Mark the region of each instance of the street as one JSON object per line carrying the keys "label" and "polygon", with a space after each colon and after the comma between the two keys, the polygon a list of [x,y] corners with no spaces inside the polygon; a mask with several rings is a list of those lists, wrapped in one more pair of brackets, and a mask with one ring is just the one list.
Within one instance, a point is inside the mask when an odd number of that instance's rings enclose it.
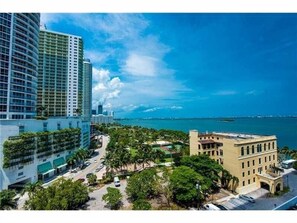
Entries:
{"label": "street", "polygon": [[238,198],[232,198],[222,203],[221,204],[225,206],[231,210],[271,210],[287,201],[292,198],[296,196],[297,196],[297,172],[293,169],[288,169],[290,170],[285,170],[285,173],[283,177],[285,186],[288,184],[290,188],[289,192],[281,196],[271,197],[267,197],[268,191],[264,189],[261,188],[257,190],[247,194],[247,195],[252,197],[254,198],[256,202],[255,203],[251,203]]}

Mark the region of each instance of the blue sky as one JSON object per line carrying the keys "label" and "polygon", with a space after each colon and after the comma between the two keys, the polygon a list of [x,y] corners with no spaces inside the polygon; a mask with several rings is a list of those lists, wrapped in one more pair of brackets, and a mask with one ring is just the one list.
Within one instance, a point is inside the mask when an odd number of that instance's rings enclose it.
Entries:
{"label": "blue sky", "polygon": [[124,118],[143,117],[209,117],[232,116],[267,115],[297,115],[297,14],[207,14],[199,13],[189,14],[183,13],[155,14],[42,14],[41,22],[46,24],[47,29],[82,36],[84,41],[84,51],[85,57],[91,59],[93,66],[93,107],[97,106],[99,102],[104,102],[105,109],[115,111],[116,117]]}

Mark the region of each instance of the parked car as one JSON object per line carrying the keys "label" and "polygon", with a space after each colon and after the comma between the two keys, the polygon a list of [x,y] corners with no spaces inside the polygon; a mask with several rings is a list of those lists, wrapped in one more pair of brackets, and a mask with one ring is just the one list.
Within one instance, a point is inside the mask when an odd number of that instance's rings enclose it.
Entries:
{"label": "parked car", "polygon": [[209,203],[202,206],[207,210],[221,210],[221,209],[213,204]]}
{"label": "parked car", "polygon": [[252,203],[255,203],[255,199],[253,197],[241,194],[240,196],[239,194],[239,197],[240,199],[248,201]]}
{"label": "parked car", "polygon": [[114,184],[116,187],[120,186],[120,182],[119,177],[114,177]]}
{"label": "parked car", "polygon": [[87,178],[91,176],[92,175],[94,174],[92,173],[88,173],[86,176]]}
{"label": "parked car", "polygon": [[102,163],[96,168],[95,172],[99,172],[104,166]]}
{"label": "parked car", "polygon": [[222,205],[218,204],[213,204],[222,210],[229,210],[229,209]]}

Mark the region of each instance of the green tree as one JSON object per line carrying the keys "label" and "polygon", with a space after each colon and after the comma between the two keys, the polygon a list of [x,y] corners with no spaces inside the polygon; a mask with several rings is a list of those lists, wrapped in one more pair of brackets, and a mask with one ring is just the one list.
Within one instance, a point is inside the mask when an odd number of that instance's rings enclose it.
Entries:
{"label": "green tree", "polygon": [[158,183],[157,181],[156,170],[152,169],[147,169],[143,171],[135,174],[129,178],[128,183],[126,188],[126,192],[127,194],[131,199],[133,201],[140,199],[147,199],[152,197],[156,195],[157,193],[157,187]]}
{"label": "green tree", "polygon": [[[189,167],[185,166],[180,166],[176,168],[175,168],[173,172],[170,177],[170,185],[172,189],[173,195],[173,199],[178,203],[182,205],[189,206],[195,204],[198,200],[202,200],[203,198],[203,193],[207,188],[208,187],[205,183],[203,176],[202,176]],[[199,180],[199,184],[201,187],[201,194],[196,187],[196,185]]]}
{"label": "green tree", "polygon": [[146,200],[142,199],[140,199],[133,202],[133,208],[131,209],[136,210],[151,210],[151,208],[152,208],[150,203]]}
{"label": "green tree", "polygon": [[97,181],[97,175],[95,174],[90,174],[90,176],[89,174],[87,178],[88,180],[88,184],[91,185],[95,185]]}
{"label": "green tree", "polygon": [[17,205],[17,203],[14,198],[16,196],[16,192],[13,190],[3,190],[1,191],[0,192],[0,210],[5,210],[16,209]]}
{"label": "green tree", "polygon": [[111,209],[115,210],[119,208],[121,203],[122,195],[120,192],[120,190],[116,188],[108,187],[107,189],[107,193],[103,195],[102,200],[104,200],[111,208]]}
{"label": "green tree", "polygon": [[25,205],[25,209],[32,210],[75,210],[79,208],[88,201],[89,197],[88,196],[88,188],[79,181],[74,182],[70,179],[60,178],[50,186],[46,188],[42,188],[33,192],[31,197],[26,201]]}
{"label": "green tree", "polygon": [[42,182],[40,181],[39,181],[32,183],[28,183],[26,184],[24,189],[22,193],[23,195],[26,192],[28,192],[28,195],[30,199],[34,193],[39,190],[43,189],[42,184]]}

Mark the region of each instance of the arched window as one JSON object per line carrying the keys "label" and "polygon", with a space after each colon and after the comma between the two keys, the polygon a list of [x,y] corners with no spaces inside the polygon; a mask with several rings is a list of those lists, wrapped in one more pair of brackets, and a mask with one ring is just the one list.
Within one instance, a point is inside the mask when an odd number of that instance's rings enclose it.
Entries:
{"label": "arched window", "polygon": [[268,150],[270,150],[270,141],[268,144]]}
{"label": "arched window", "polygon": [[264,143],[264,151],[266,151],[266,143]]}
{"label": "arched window", "polygon": [[241,156],[244,156],[244,147],[241,147]]}
{"label": "arched window", "polygon": [[272,149],[275,149],[275,144],[276,143],[272,142]]}
{"label": "arched window", "polygon": [[253,155],[255,151],[254,150],[254,145],[252,145],[252,153]]}
{"label": "arched window", "polygon": [[249,147],[248,145],[247,147],[247,154],[248,156],[250,152]]}

